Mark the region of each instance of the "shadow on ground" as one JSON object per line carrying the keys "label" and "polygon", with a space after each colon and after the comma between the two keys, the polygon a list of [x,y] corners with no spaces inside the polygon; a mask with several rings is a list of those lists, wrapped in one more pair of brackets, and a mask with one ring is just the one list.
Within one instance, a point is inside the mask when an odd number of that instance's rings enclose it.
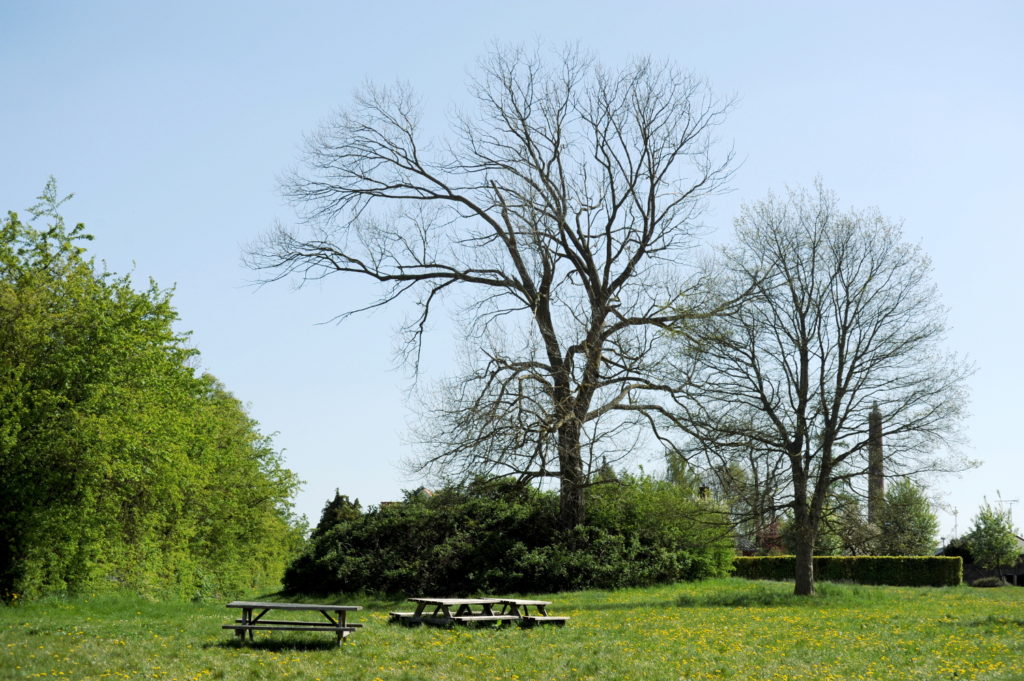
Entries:
{"label": "shadow on ground", "polygon": [[[676,602],[671,600],[653,601],[634,601],[625,603],[607,602],[589,603],[566,605],[561,604],[556,600],[551,607],[551,611],[558,610],[560,605],[564,609],[570,609],[574,611],[594,611],[617,610],[633,610],[649,608],[656,609],[665,609],[677,604]],[[552,615],[557,615],[557,612],[551,612]]]}
{"label": "shadow on ground", "polygon": [[962,622],[962,625],[976,627],[994,628],[1009,626],[1015,626],[1024,628],[1024,619],[1020,618],[996,616],[997,615],[991,615],[985,618]]}
{"label": "shadow on ground", "polygon": [[306,651],[327,650],[343,648],[345,644],[338,646],[335,640],[333,638],[324,640],[304,639],[264,639],[242,643],[238,639],[205,644],[203,648],[242,649],[248,649],[263,650],[272,652],[293,651]]}
{"label": "shadow on ground", "polygon": [[879,594],[855,585],[842,585],[830,583],[818,583],[817,593],[811,596],[798,596],[793,593],[791,584],[781,588],[774,584],[756,585],[742,592],[728,591],[682,595],[675,602],[676,606],[686,608],[715,607],[733,608],[760,607],[819,607],[826,603],[831,607],[854,606],[879,599]]}

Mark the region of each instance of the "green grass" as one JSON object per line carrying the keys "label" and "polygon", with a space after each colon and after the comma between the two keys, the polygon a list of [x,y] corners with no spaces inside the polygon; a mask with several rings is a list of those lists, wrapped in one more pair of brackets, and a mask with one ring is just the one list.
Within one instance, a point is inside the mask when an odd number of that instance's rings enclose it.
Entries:
{"label": "green grass", "polygon": [[454,629],[406,628],[387,624],[387,612],[401,603],[371,599],[356,599],[367,608],[352,619],[367,624],[338,650],[330,633],[258,633],[254,645],[239,646],[222,626],[235,614],[219,604],[155,603],[124,597],[56,599],[0,608],[0,679],[239,679],[367,680],[476,679],[722,679],[782,681],[856,679],[1024,679],[1024,588],[972,589],[967,587],[938,589],[819,584],[820,594],[810,600],[793,597],[791,584],[718,580],[701,583],[616,591],[595,591],[553,595],[552,613],[573,617],[565,628]]}

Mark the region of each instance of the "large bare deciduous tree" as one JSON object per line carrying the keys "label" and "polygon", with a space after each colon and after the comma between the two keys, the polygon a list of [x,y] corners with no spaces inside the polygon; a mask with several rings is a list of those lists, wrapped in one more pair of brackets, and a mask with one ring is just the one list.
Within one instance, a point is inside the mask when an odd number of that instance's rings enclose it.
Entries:
{"label": "large bare deciduous tree", "polygon": [[420,468],[460,475],[513,475],[525,480],[556,478],[560,485],[562,523],[572,527],[584,519],[584,493],[595,458],[628,450],[650,411],[664,408],[663,394],[673,389],[656,375],[660,336],[683,318],[709,313],[690,293],[700,288],[681,274],[707,197],[720,189],[730,173],[731,151],[716,157],[714,135],[730,104],[714,97],[705,82],[672,66],[640,59],[619,70],[608,69],[570,48],[550,62],[523,49],[500,48],[483,59],[469,89],[476,109],[452,115],[450,136],[437,142],[421,131],[417,99],[406,86],[364,88],[353,104],[309,138],[304,168],[287,179],[284,189],[302,216],[299,229],[277,228],[251,249],[250,265],[268,273],[268,280],[296,275],[300,281],[338,275],[378,281],[380,297],[360,303],[345,301],[345,315],[410,298],[417,307],[402,332],[406,357],[417,367],[423,332],[443,297],[457,309],[467,347],[465,374],[450,382],[442,401],[434,405]]}
{"label": "large bare deciduous tree", "polygon": [[885,442],[886,475],[901,476],[960,467],[960,461],[949,453],[965,410],[968,364],[942,349],[946,315],[930,277],[931,265],[919,247],[904,242],[900,227],[875,212],[839,212],[835,197],[818,185],[814,192],[792,192],[787,199],[770,198],[745,208],[737,223],[737,244],[722,253],[718,283],[723,299],[753,287],[753,294],[736,312],[688,329],[689,351],[685,356],[687,384],[693,387],[680,418],[709,466],[721,468],[740,461],[770,473],[773,486],[789,488],[783,502],[792,509],[796,539],[796,594],[814,593],[813,550],[830,492],[845,486],[861,487],[868,467],[869,416],[875,403],[882,415],[881,434]]}

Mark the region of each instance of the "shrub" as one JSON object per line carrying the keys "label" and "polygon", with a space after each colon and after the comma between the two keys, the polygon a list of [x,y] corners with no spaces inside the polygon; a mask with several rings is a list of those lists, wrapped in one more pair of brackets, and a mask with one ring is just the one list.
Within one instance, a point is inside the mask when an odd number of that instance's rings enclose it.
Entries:
{"label": "shrub", "polygon": [[557,529],[558,496],[506,481],[478,481],[462,488],[446,488],[431,496],[408,494],[403,502],[371,509],[358,517],[342,520],[311,538],[304,554],[287,569],[284,582],[287,591],[306,593],[357,592],[461,594],[489,592],[498,593],[625,587],[725,575],[732,569],[733,550],[728,531],[719,526],[707,502],[697,501],[685,487],[643,478],[627,478],[619,482],[591,488],[588,524],[566,532]]}
{"label": "shrub", "polygon": [[[822,581],[847,581],[864,584],[904,586],[958,586],[962,581],[962,561],[960,557],[931,556],[815,556],[814,561],[815,578]],[[766,556],[762,557],[736,557],[735,562],[735,576],[747,579],[761,579],[784,580],[792,579],[795,572],[795,556]]]}
{"label": "shrub", "polygon": [[974,580],[969,584],[973,587],[980,587],[984,588],[1001,587],[1007,585],[1003,578],[996,576],[990,576],[988,577],[982,577]]}

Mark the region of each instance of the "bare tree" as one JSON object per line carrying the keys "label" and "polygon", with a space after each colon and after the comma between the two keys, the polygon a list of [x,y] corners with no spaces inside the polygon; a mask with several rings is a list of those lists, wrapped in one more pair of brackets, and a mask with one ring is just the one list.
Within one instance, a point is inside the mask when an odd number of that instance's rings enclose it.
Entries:
{"label": "bare tree", "polygon": [[788,484],[787,504],[792,507],[796,538],[796,594],[814,593],[813,548],[831,489],[864,484],[871,438],[870,415],[875,402],[881,412],[887,474],[900,476],[961,467],[960,461],[946,453],[964,414],[969,366],[962,360],[940,350],[945,331],[945,311],[930,280],[930,263],[918,247],[903,242],[900,227],[875,212],[838,212],[834,196],[817,185],[815,193],[793,192],[786,201],[772,197],[745,209],[737,222],[738,245],[723,251],[719,284],[724,298],[754,285],[754,295],[734,313],[688,330],[687,377],[694,390],[685,403],[682,420],[709,465],[718,466],[756,455],[762,469]]}
{"label": "bare tree", "polygon": [[421,133],[416,99],[407,87],[367,87],[346,110],[308,140],[305,168],[287,179],[284,191],[299,209],[304,230],[276,229],[251,249],[250,264],[277,279],[296,274],[302,281],[339,274],[379,281],[380,297],[345,311],[342,316],[412,297],[418,310],[402,330],[406,356],[416,367],[426,324],[445,294],[458,307],[465,337],[475,349],[466,373],[450,386],[422,466],[463,473],[485,472],[526,478],[555,477],[561,485],[561,521],[569,527],[583,521],[589,453],[598,454],[610,433],[622,434],[664,401],[654,396],[672,388],[653,376],[651,353],[664,331],[688,316],[705,313],[679,274],[707,197],[722,187],[730,172],[731,152],[715,159],[713,134],[730,105],[714,97],[703,80],[643,58],[618,71],[607,69],[570,48],[550,67],[537,54],[518,49],[498,49],[480,62],[479,74],[469,85],[477,110],[453,115],[450,138],[433,143]]}

